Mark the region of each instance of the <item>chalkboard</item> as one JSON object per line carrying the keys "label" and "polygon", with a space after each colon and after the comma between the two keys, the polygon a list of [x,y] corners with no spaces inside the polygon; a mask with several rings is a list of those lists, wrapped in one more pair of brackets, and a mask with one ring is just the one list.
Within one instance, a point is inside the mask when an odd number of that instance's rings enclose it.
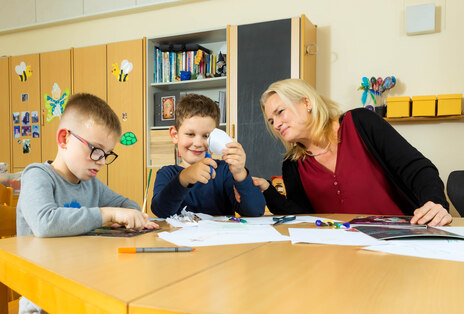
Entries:
{"label": "chalkboard", "polygon": [[247,157],[246,166],[249,170],[251,175],[269,179],[275,175],[281,175],[282,162],[285,151],[284,147],[280,141],[272,136],[267,130],[259,101],[262,94],[270,84],[276,81],[290,77],[291,57],[291,19],[284,19],[275,21],[238,26],[238,120],[237,124],[238,132],[237,139],[244,147]]}

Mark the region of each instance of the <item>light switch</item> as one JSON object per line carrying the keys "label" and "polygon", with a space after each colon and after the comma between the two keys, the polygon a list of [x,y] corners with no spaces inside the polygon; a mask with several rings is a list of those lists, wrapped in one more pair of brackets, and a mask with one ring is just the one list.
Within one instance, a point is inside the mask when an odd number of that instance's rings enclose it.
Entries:
{"label": "light switch", "polygon": [[407,35],[416,35],[435,32],[435,4],[433,3],[411,6],[406,7],[406,31]]}

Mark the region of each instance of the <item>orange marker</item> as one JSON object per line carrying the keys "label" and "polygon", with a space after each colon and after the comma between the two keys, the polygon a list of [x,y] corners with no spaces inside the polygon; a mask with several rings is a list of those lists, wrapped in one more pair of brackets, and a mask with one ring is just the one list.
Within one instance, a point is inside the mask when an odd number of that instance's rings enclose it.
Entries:
{"label": "orange marker", "polygon": [[185,247],[163,247],[143,248],[135,248],[128,247],[124,248],[118,248],[118,253],[152,253],[173,252],[190,252],[195,250],[195,248]]}

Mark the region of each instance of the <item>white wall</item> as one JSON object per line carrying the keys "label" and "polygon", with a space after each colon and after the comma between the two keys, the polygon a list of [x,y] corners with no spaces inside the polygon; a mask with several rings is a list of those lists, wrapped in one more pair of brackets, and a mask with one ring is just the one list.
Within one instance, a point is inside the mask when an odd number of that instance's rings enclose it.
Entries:
{"label": "white wall", "polygon": [[[388,1],[372,0],[278,0],[191,0],[178,5],[169,5],[157,10],[7,34],[0,34],[0,55],[20,55],[134,39],[223,27],[228,24],[243,24],[291,17],[306,14],[311,21],[318,25],[318,35],[319,53],[317,61],[317,88],[322,94],[336,100],[345,110],[360,106],[361,91],[357,90],[363,76],[382,76],[395,75],[400,83],[391,91],[390,96],[407,96],[464,93],[464,37],[461,32],[464,28],[464,0],[392,0]],[[450,171],[464,168],[463,120],[431,123],[395,124],[396,129],[436,164],[445,183]],[[419,3],[436,3],[439,16],[439,33],[406,37],[404,17],[406,6]]]}

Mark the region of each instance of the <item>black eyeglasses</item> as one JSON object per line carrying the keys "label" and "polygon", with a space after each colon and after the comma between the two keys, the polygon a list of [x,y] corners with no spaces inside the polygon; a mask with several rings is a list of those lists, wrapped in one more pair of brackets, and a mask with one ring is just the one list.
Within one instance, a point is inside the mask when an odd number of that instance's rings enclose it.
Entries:
{"label": "black eyeglasses", "polygon": [[79,136],[69,130],[68,130],[71,135],[72,135],[80,141],[85,144],[91,149],[90,158],[90,159],[94,161],[98,161],[104,158],[105,158],[105,164],[108,165],[115,161],[118,156],[117,154],[111,151],[110,153],[105,153],[103,149],[95,147]]}

